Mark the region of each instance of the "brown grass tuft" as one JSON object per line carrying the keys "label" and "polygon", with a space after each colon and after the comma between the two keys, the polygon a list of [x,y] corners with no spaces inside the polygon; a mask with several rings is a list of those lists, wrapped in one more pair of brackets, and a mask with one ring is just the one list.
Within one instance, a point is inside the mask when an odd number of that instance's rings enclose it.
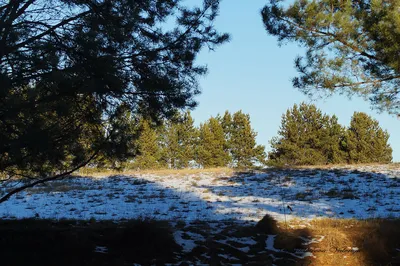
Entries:
{"label": "brown grass tuft", "polygon": [[400,163],[396,162],[394,163],[383,164],[381,163],[372,163],[352,164],[334,164],[314,165],[303,165],[283,166],[278,168],[300,169],[321,169],[342,168],[349,168],[370,167],[386,166],[388,169],[400,169]]}
{"label": "brown grass tuft", "polygon": [[400,265],[400,252],[396,251],[400,246],[400,220],[390,220],[376,219],[372,220],[336,219],[318,219],[311,221],[310,234],[313,236],[322,235],[326,237],[321,243],[309,245],[315,250],[316,248],[321,252],[314,252],[315,258],[308,259],[307,263],[314,265]]}

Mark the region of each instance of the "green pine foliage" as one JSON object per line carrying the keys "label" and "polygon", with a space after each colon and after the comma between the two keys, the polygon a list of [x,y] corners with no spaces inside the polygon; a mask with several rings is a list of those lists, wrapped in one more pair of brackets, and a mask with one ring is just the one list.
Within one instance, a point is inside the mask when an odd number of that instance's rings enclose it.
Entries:
{"label": "green pine foliage", "polygon": [[229,155],[225,150],[226,145],[226,141],[223,129],[218,119],[212,117],[205,123],[200,125],[199,132],[199,145],[197,149],[197,154],[198,162],[204,167],[222,167],[227,166],[231,159]]}
{"label": "green pine foliage", "polygon": [[302,102],[300,106],[294,105],[292,109],[288,109],[286,113],[282,117],[282,123],[278,134],[281,137],[272,139],[271,144],[272,150],[269,155],[269,158],[276,163],[281,164],[298,165],[321,164],[326,162],[326,158],[322,150],[323,145],[326,132],[326,128],[328,117],[318,110],[315,105],[308,105]]}
{"label": "green pine foliage", "polygon": [[345,150],[345,133],[346,129],[338,123],[338,119],[334,114],[327,122],[326,129],[327,131],[325,137],[324,143],[322,149],[326,157],[326,162],[332,164],[347,163],[348,159],[348,154]]}
{"label": "green pine foliage", "polygon": [[222,126],[226,142],[225,145],[225,149],[224,147],[225,152],[230,154],[231,156],[231,150],[230,152],[231,146],[231,141],[232,129],[233,125],[232,116],[229,111],[225,111],[224,115],[222,117],[219,115],[217,115],[217,118],[220,122],[221,126]]}
{"label": "green pine foliage", "polygon": [[198,141],[198,134],[199,136],[198,130],[194,125],[194,121],[189,111],[183,115],[183,121],[179,125],[179,141],[181,149],[180,158],[178,168],[185,168],[189,167],[190,162],[195,161],[196,157],[195,151]]}
{"label": "green pine foliage", "polygon": [[163,145],[162,150],[162,158],[165,163],[171,168],[177,168],[179,158],[179,154],[180,150],[178,136],[178,124],[171,120],[172,121],[167,121],[163,133],[162,141]]}
{"label": "green pine foliage", "polygon": [[154,128],[152,128],[150,123],[148,120],[142,119],[140,122],[140,132],[139,137],[136,143],[138,155],[136,157],[133,163],[133,167],[139,169],[154,169],[158,168],[162,165],[161,162],[161,152],[159,140],[159,136]]}
{"label": "green pine foliage", "polygon": [[256,145],[256,139],[257,133],[251,128],[250,117],[248,114],[245,114],[241,111],[237,111],[239,112],[234,113],[231,122],[229,138],[229,147],[231,155],[233,160],[233,164],[237,167],[242,168],[248,168],[254,166],[255,163],[264,164],[266,156],[265,151],[265,147],[261,145]]}
{"label": "green pine foliage", "polygon": [[392,149],[388,143],[389,136],[388,132],[380,128],[378,121],[363,113],[359,112],[355,112],[352,117],[350,126],[346,132],[346,149],[349,155],[349,163],[388,163],[392,161]]}
{"label": "green pine foliage", "polygon": [[364,113],[356,113],[353,115],[350,127],[346,129],[338,123],[337,117],[324,114],[314,105],[310,105],[302,103],[298,106],[296,104],[283,115],[280,129],[277,136],[270,141],[272,150],[268,155],[270,164],[275,165],[310,165],[327,164],[350,163],[387,163],[392,161],[392,150],[388,142],[389,134],[380,128],[379,123]]}
{"label": "green pine foliage", "polygon": [[265,27],[268,33],[277,37],[280,44],[294,42],[301,45],[305,51],[304,56],[299,56],[294,63],[300,75],[293,79],[293,85],[308,95],[323,93],[330,95],[334,92],[351,95],[356,94],[360,95],[371,102],[372,106],[381,110],[400,115],[400,86],[400,0],[370,0],[355,1],[345,0],[340,1],[324,0],[296,0],[292,1],[274,0],[269,0],[261,13]]}
{"label": "green pine foliage", "polygon": [[198,129],[194,125],[194,121],[189,111],[181,115],[182,114],[177,114],[174,120],[169,121],[166,128],[165,133],[164,139],[165,143],[163,150],[163,155],[164,159],[169,167],[175,169],[188,168],[190,162],[195,160],[195,150],[198,137]]}
{"label": "green pine foliage", "polygon": [[[127,105],[122,105],[119,109],[118,115],[111,121],[113,124],[108,126],[113,128],[115,132],[112,141],[107,142],[107,147],[93,160],[93,164],[100,168],[110,168],[121,169],[126,167],[128,159],[135,157],[137,153],[136,140],[138,138],[139,130],[139,119],[135,117],[132,113],[130,109]],[[92,142],[88,139],[88,146]]]}

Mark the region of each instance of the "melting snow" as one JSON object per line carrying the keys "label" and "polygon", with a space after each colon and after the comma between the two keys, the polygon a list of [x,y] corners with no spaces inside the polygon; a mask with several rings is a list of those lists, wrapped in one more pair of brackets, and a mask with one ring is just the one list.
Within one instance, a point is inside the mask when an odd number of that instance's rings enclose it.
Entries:
{"label": "melting snow", "polygon": [[302,243],[304,245],[309,245],[315,243],[320,243],[325,237],[326,236],[320,236],[317,240],[316,238],[308,239],[310,238],[298,237],[301,239],[304,241],[306,242]]}
{"label": "melting snow", "polygon": [[[175,175],[161,176],[146,174],[134,176],[120,176],[93,178],[78,177],[57,181],[21,192],[0,205],[0,218],[7,219],[32,217],[58,219],[64,218],[73,219],[84,219],[111,220],[147,218],[172,221],[183,220],[188,222],[198,220],[206,221],[233,220],[255,223],[268,214],[278,220],[289,220],[293,218],[307,219],[320,217],[351,218],[400,217],[400,170],[384,166],[370,166],[355,167],[341,168],[321,170],[311,169],[289,170],[272,170],[262,173],[247,175],[240,175],[228,178],[205,173],[195,175],[179,176]],[[0,195],[18,184],[15,182],[1,183]],[[288,204],[294,212],[287,209]]]}
{"label": "melting snow", "polygon": [[182,238],[182,235],[185,233],[181,231],[175,231],[174,234],[174,238],[176,243],[181,246],[184,252],[187,253],[191,252],[197,245],[195,244],[194,240],[190,239],[186,239]]}

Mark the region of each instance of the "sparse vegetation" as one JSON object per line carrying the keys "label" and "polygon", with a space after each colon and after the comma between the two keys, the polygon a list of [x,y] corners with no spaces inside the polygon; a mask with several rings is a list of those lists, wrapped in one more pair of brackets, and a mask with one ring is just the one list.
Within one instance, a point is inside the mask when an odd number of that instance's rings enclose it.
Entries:
{"label": "sparse vegetation", "polygon": [[298,200],[303,201],[301,200],[306,200],[306,197],[310,194],[306,193],[300,192],[295,195],[295,199]]}
{"label": "sparse vegetation", "polygon": [[[400,261],[398,248],[400,233],[400,220],[390,220],[374,219],[370,220],[338,219],[319,219],[307,221],[297,220],[290,221],[288,226],[276,221],[269,216],[265,216],[256,226],[244,225],[230,221],[218,222],[218,230],[213,229],[209,223],[198,221],[191,223],[177,221],[175,226],[163,221],[139,220],[116,223],[108,221],[80,221],[62,220],[56,221],[31,219],[15,221],[0,221],[2,261],[6,265],[102,265],[151,264],[179,263],[183,259],[189,263],[216,264],[242,264],[263,265],[273,263],[277,265],[319,265],[323,266],[344,265],[397,265]],[[194,247],[187,252],[175,241],[185,243],[196,243]],[[307,252],[312,253],[313,257],[298,258]],[[173,236],[180,231],[181,241]]]}
{"label": "sparse vegetation", "polygon": [[[87,177],[94,176],[109,176],[118,175],[122,174],[127,175],[152,174],[157,175],[167,175],[180,176],[193,175],[204,174],[216,176],[225,175],[229,176],[235,173],[235,169],[230,168],[226,167],[219,168],[208,168],[202,169],[204,168],[195,169],[197,168],[191,169],[160,169],[130,170],[126,170],[122,171],[113,169],[105,169],[87,168],[83,168],[75,175],[89,176]],[[195,181],[199,181],[198,177],[194,177]]]}

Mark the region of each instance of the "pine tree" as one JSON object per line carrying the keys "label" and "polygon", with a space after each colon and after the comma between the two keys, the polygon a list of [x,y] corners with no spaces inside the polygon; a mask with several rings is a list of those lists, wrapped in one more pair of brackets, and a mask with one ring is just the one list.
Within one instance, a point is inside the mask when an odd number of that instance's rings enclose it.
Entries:
{"label": "pine tree", "polygon": [[195,64],[196,55],[205,47],[213,49],[230,39],[228,35],[218,33],[213,24],[218,12],[219,0],[208,0],[195,7],[180,0],[166,1],[145,0],[141,1],[124,0],[102,1],[70,1],[60,0],[48,1],[14,0],[0,2],[0,174],[15,178],[27,177],[27,182],[9,192],[0,193],[0,203],[22,190],[42,182],[48,182],[68,175],[91,162],[101,154],[113,154],[119,159],[129,156],[114,153],[120,151],[125,152],[123,141],[132,139],[125,137],[119,116],[120,106],[127,105],[135,116],[169,117],[177,110],[197,105],[194,98],[199,93],[198,78],[206,74],[207,66]]}
{"label": "pine tree", "polygon": [[252,167],[256,162],[264,164],[266,155],[264,146],[256,145],[256,139],[257,133],[251,128],[250,117],[248,114],[245,114],[239,111],[233,114],[233,118],[231,124],[230,134],[229,145],[233,160],[233,162],[237,167],[244,168]]}
{"label": "pine tree", "polygon": [[[115,130],[113,140],[106,144],[108,145],[99,155],[94,162],[98,167],[109,167],[119,169],[126,167],[126,162],[127,160],[136,156],[137,152],[136,142],[138,137],[139,127],[138,129],[139,122],[132,113],[130,109],[127,105],[122,105],[115,119],[113,119],[113,125],[108,125]],[[90,139],[88,142],[90,143]]]}
{"label": "pine tree", "polygon": [[138,156],[134,159],[134,167],[141,169],[154,169],[160,167],[161,156],[161,152],[159,144],[159,136],[156,131],[156,130],[152,128],[148,120],[144,119],[140,121],[140,134],[136,144],[138,152]]}
{"label": "pine tree", "polygon": [[161,168],[167,168],[169,167],[169,163],[167,153],[168,149],[167,148],[167,132],[168,134],[167,124],[169,120],[162,120],[164,121],[159,121],[159,122],[154,129],[157,136],[157,141],[159,149],[158,162],[158,166]]}
{"label": "pine tree", "polygon": [[231,150],[231,143],[232,127],[233,123],[232,118],[232,116],[228,110],[226,110],[223,116],[217,115],[217,119],[218,119],[223,129],[224,134],[225,138],[225,145],[224,149],[227,154],[229,154],[230,157],[232,157]]}
{"label": "pine tree", "polygon": [[331,118],[330,116],[327,126],[325,135],[323,148],[323,152],[326,156],[327,160],[327,163],[334,164],[347,163],[348,159],[347,153],[345,151],[345,128],[338,123],[338,119],[334,114]]}
{"label": "pine tree", "polygon": [[[285,115],[283,115],[280,129],[278,133],[279,137],[273,138],[271,141],[272,150],[269,154],[269,158],[272,163],[300,165],[307,165],[324,164],[329,162],[328,156],[334,157],[338,154],[333,154],[338,148],[333,145],[339,145],[339,142],[329,143],[336,138],[330,135],[329,123],[330,117],[324,114],[314,105],[309,105],[301,102],[300,106],[294,105],[292,109],[288,109]],[[332,121],[332,132],[336,131],[334,120]],[[332,155],[327,155],[328,150]]]}
{"label": "pine tree", "polygon": [[166,124],[165,135],[163,143],[164,143],[164,146],[162,150],[163,152],[163,156],[164,160],[169,167],[174,169],[178,167],[179,154],[180,146],[179,148],[178,129],[178,125],[176,121],[177,117],[176,115],[173,120],[168,121]]}
{"label": "pine tree", "polygon": [[199,134],[199,145],[197,150],[198,162],[204,167],[222,167],[227,166],[230,160],[229,154],[224,150],[226,145],[226,141],[224,135],[223,129],[218,119],[212,117],[205,123],[200,125]]}
{"label": "pine tree", "polygon": [[187,168],[190,162],[195,161],[195,150],[198,139],[198,130],[194,125],[194,121],[189,110],[184,114],[182,123],[179,124],[179,135],[180,147],[181,147],[180,151],[180,155],[179,168]]}
{"label": "pine tree", "polygon": [[331,163],[335,164],[340,163],[389,163],[392,159],[392,150],[388,142],[389,134],[380,128],[378,122],[364,113],[355,112],[352,118],[350,127],[347,130],[339,124],[336,116],[330,117],[324,114],[313,105],[309,105],[302,103],[298,108],[296,104],[292,109],[288,109],[285,115],[282,116],[282,124],[279,133],[279,137],[275,137],[271,141],[272,150],[269,154],[269,161],[273,164],[280,164],[307,165]]}
{"label": "pine tree", "polygon": [[350,126],[346,133],[346,149],[348,153],[350,163],[389,163],[392,159],[392,149],[388,143],[389,136],[388,132],[383,130],[379,125],[378,121],[372,118],[366,114],[361,112],[355,112],[352,117]]}
{"label": "pine tree", "polygon": [[269,34],[276,36],[281,44],[292,42],[301,44],[305,52],[304,56],[297,57],[294,63],[300,75],[293,79],[293,86],[299,89],[308,95],[323,93],[330,95],[334,92],[350,95],[358,94],[369,100],[373,107],[395,114],[400,115],[400,55],[400,30],[399,15],[400,1],[386,1],[380,0],[366,1],[298,0],[291,1],[269,0],[261,13],[265,27]]}
{"label": "pine tree", "polygon": [[198,136],[197,128],[194,125],[194,121],[189,111],[188,111],[183,114],[177,113],[174,119],[168,122],[165,134],[164,143],[165,141],[164,153],[165,159],[169,167],[176,169],[185,168],[189,167],[189,163],[195,160],[195,148]]}
{"label": "pine tree", "polygon": [[225,138],[228,142],[229,142],[232,131],[232,116],[228,110],[227,109],[222,117],[218,115],[217,118],[219,120],[224,132]]}

